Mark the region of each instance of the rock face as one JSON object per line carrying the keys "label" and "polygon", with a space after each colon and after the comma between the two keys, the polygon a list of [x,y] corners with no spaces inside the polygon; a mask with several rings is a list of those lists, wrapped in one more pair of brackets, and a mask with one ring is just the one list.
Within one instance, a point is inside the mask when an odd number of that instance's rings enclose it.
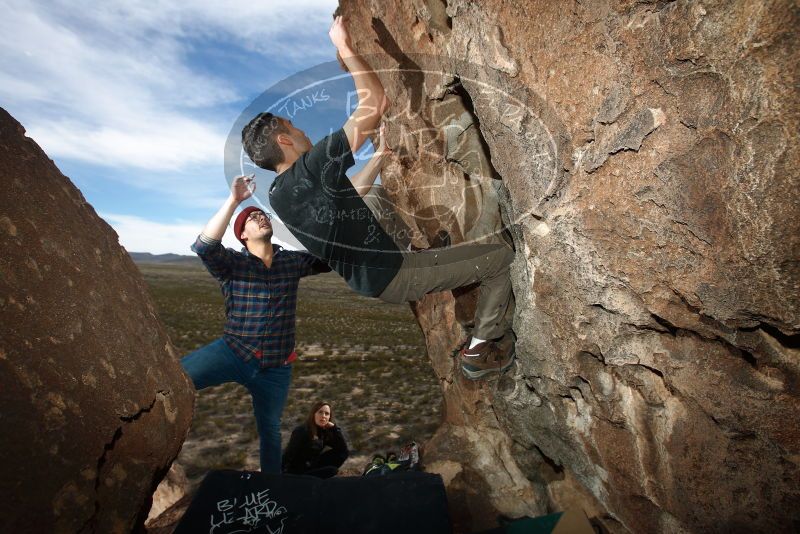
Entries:
{"label": "rock face", "polygon": [[800,350],[800,211],[798,191],[800,93],[796,85],[800,15],[792,1],[689,2],[604,0],[590,2],[426,0],[342,0],[341,10],[353,27],[354,47],[379,69],[391,101],[388,138],[397,156],[383,169],[383,185],[409,227],[416,229],[415,246],[435,246],[446,233],[453,243],[486,239],[506,221],[518,252],[513,271],[518,362],[513,372],[485,383],[466,383],[453,368],[452,356],[474,307],[474,292],[431,295],[414,306],[427,340],[431,361],[442,381],[446,419],[427,449],[428,467],[444,475],[461,530],[492,526],[498,514],[512,516],[579,507],[610,532],[682,532],[788,531],[800,529]]}
{"label": "rock face", "polygon": [[179,501],[186,497],[189,486],[189,482],[184,470],[179,464],[175,463],[171,467],[153,494],[152,499],[152,504],[145,523],[146,527],[155,521],[160,515]]}
{"label": "rock face", "polygon": [[3,189],[0,193],[0,240],[3,252],[0,262],[0,321],[3,325],[0,340],[0,481],[0,529],[4,532],[130,532],[143,523],[150,506],[150,496],[179,450],[190,424],[194,390],[181,370],[167,335],[157,320],[143,280],[111,228],[97,216],[78,191],[6,111],[0,109],[0,167]]}

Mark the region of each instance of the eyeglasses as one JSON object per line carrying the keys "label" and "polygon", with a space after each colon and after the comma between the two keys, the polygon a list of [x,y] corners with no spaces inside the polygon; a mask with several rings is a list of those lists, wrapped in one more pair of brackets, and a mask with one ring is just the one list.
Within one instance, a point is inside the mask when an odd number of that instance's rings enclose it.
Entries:
{"label": "eyeglasses", "polygon": [[267,214],[263,212],[259,211],[254,211],[246,218],[246,222],[251,220],[257,222],[257,223],[262,220],[271,220],[271,217]]}

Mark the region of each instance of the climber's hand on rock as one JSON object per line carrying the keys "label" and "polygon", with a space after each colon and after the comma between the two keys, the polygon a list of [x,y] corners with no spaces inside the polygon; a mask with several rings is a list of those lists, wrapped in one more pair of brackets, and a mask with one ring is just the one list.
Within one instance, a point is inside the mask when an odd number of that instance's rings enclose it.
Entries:
{"label": "climber's hand on rock", "polygon": [[386,128],[385,123],[381,123],[379,130],[379,138],[378,145],[374,154],[383,157],[393,154],[392,149],[387,145],[386,136]]}
{"label": "climber's hand on rock", "polygon": [[350,55],[351,49],[350,36],[345,25],[344,20],[342,16],[336,16],[329,32],[329,36],[332,42],[337,49],[337,56]]}
{"label": "climber's hand on rock", "polygon": [[253,195],[256,185],[255,178],[255,174],[251,174],[249,175],[237,176],[233,181],[231,185],[231,194],[236,202],[240,203]]}

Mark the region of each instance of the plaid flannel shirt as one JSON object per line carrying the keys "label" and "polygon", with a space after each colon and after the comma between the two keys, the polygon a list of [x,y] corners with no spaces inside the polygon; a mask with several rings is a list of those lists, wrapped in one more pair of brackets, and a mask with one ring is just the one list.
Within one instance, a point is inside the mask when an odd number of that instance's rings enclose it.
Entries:
{"label": "plaid flannel shirt", "polygon": [[275,245],[272,266],[268,269],[260,259],[252,255],[244,247],[240,253],[222,246],[221,242],[201,234],[191,248],[201,259],[207,269],[220,283],[226,306],[226,321],[223,338],[231,349],[246,362],[257,357],[261,367],[276,367],[289,363],[288,358],[294,352],[295,334],[295,322],[298,284],[301,277],[332,270],[326,264],[309,253],[289,251]]}

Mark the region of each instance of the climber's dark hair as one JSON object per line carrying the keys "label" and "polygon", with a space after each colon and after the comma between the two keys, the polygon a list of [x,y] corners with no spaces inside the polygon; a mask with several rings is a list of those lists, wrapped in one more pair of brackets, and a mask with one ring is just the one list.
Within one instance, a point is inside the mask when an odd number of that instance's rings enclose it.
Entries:
{"label": "climber's dark hair", "polygon": [[276,139],[278,134],[288,134],[289,130],[282,118],[267,112],[262,112],[250,121],[242,130],[242,145],[249,158],[258,166],[275,172],[277,165],[283,161],[283,153]]}

